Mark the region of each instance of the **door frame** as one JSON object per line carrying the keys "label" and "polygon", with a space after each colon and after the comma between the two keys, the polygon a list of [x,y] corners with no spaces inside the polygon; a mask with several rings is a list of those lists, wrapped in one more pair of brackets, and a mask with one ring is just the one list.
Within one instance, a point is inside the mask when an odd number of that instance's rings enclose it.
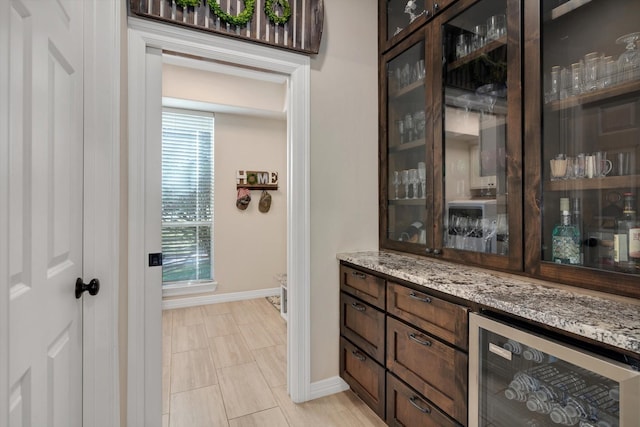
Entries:
{"label": "door frame", "polygon": [[[161,404],[161,279],[157,269],[146,267],[147,252],[161,252],[157,239],[149,238],[149,233],[159,234],[159,230],[145,230],[145,204],[160,195],[145,193],[145,176],[151,166],[146,157],[156,155],[145,150],[145,139],[155,137],[160,131],[161,93],[150,93],[161,89],[161,59],[158,54],[163,50],[284,74],[288,77],[287,90],[287,272],[290,305],[287,332],[287,383],[289,395],[295,403],[310,400],[310,198],[309,194],[310,114],[310,60],[308,56],[150,21],[128,17],[129,103],[129,251],[128,370],[127,425],[159,425],[162,411]],[[145,246],[145,242],[152,242],[152,246]]]}
{"label": "door frame", "polygon": [[[101,282],[100,294],[95,297],[83,297],[83,426],[111,426],[120,424],[118,346],[119,230],[120,158],[120,68],[121,24],[124,11],[122,2],[106,2],[98,0],[86,0],[84,14],[84,188],[83,215],[83,279],[98,277]],[[7,121],[11,107],[8,103],[9,83],[8,61],[0,60],[0,191],[0,200],[8,198],[8,159],[9,141]],[[9,350],[7,345],[0,345],[0,425],[9,425],[10,395],[8,380]],[[4,281],[0,288],[0,343],[8,343],[10,334],[9,313],[9,290]],[[9,58],[9,13],[2,13],[0,19],[0,58]],[[7,239],[0,239],[0,271],[4,276],[8,271],[8,259],[9,249]],[[3,205],[0,209],[0,231],[8,231],[8,207]],[[0,0],[0,9],[10,11],[10,1]],[[68,296],[73,299],[73,291]]]}

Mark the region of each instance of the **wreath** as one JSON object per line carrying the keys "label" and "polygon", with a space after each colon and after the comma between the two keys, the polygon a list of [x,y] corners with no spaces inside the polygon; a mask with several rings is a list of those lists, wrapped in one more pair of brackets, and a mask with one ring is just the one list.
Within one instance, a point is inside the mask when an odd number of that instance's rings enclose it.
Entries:
{"label": "wreath", "polygon": [[[291,15],[291,8],[289,2],[286,0],[266,0],[264,10],[269,20],[275,24],[282,24],[287,23]],[[278,4],[283,10],[282,16],[279,16],[275,13],[274,8]]]}
{"label": "wreath", "polygon": [[[229,24],[237,26],[243,26],[247,24],[250,20],[254,13],[255,5],[255,0],[244,0],[244,4],[245,6],[244,10],[237,15],[233,16],[223,11],[220,7],[216,0],[207,0],[208,3],[213,13],[219,17],[223,21]],[[193,0],[182,0],[185,1],[195,1]]]}
{"label": "wreath", "polygon": [[194,7],[199,6],[201,2],[201,0],[175,0],[176,5],[180,6],[184,8],[191,6]]}

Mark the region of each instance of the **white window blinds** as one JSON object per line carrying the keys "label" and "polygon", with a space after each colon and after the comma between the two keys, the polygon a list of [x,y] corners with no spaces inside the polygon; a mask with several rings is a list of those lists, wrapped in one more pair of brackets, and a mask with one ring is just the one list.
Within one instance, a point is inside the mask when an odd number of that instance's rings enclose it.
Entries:
{"label": "white window blinds", "polygon": [[163,263],[163,283],[213,281],[213,227],[214,141],[213,137],[214,123],[213,113],[171,110],[164,108],[162,119],[162,241]]}

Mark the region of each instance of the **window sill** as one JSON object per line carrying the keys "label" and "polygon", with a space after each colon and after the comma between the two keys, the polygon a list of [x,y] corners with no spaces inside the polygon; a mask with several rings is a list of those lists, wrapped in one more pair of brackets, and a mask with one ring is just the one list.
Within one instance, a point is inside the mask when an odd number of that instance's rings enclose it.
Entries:
{"label": "window sill", "polygon": [[214,281],[210,282],[188,283],[183,283],[167,285],[163,285],[162,290],[162,297],[179,296],[204,293],[213,292],[217,289],[218,283]]}

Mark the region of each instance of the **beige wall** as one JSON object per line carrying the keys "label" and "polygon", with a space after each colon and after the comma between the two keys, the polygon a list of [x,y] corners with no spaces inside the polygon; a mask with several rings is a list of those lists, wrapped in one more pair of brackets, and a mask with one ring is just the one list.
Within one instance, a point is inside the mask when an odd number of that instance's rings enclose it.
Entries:
{"label": "beige wall", "polygon": [[[279,283],[274,276],[286,272],[286,121],[226,114],[215,114],[215,175],[214,240],[215,278],[219,285],[216,293],[238,292],[277,287]],[[237,170],[252,170],[277,171],[279,175],[279,191],[269,191],[272,197],[271,208],[267,214],[259,212],[258,207],[261,191],[254,190],[251,195],[252,199],[246,210],[238,210],[235,204],[237,192],[235,178]]]}
{"label": "beige wall", "polygon": [[311,89],[311,380],[317,381],[338,375],[339,367],[339,284],[338,263],[335,258],[336,252],[378,249],[377,168],[378,164],[377,29],[377,0],[325,0],[325,24],[320,53],[312,58]]}
{"label": "beige wall", "polygon": [[[214,275],[218,285],[215,295],[226,293],[250,291],[278,287],[279,283],[275,277],[286,272],[286,120],[253,116],[252,111],[258,110],[262,113],[275,114],[283,112],[286,89],[284,84],[253,80],[229,75],[165,64],[163,68],[163,97],[176,98],[215,104],[217,108],[230,106],[248,109],[244,114],[215,113],[214,154],[215,169],[214,208]],[[240,210],[234,205],[237,197],[236,182],[237,170],[276,171],[279,175],[279,191],[269,191],[272,197],[271,208],[267,214],[259,212],[258,207],[261,191],[252,190],[252,200],[246,210]]]}

